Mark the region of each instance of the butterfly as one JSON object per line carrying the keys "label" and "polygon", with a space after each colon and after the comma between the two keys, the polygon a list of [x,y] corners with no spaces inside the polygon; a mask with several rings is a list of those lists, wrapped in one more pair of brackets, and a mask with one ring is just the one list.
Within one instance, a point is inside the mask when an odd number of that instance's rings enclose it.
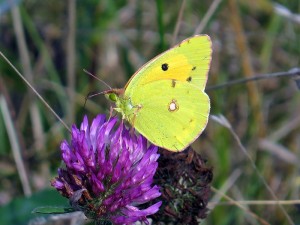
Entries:
{"label": "butterfly", "polygon": [[115,103],[115,110],[122,114],[123,119],[127,120],[134,128],[151,142],[156,145],[170,151],[178,152],[183,150],[198,138],[205,128],[207,124],[210,110],[210,100],[208,96],[204,91],[208,76],[212,54],[212,44],[209,35],[196,35],[185,40],[157,56],[141,67],[130,79],[123,89],[112,89],[105,92],[106,97]]}

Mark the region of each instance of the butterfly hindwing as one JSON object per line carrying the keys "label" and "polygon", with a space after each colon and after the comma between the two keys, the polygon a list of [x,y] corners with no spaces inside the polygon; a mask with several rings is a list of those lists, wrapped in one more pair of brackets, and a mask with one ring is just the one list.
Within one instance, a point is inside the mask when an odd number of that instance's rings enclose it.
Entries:
{"label": "butterfly hindwing", "polygon": [[133,126],[151,142],[172,151],[179,151],[185,148],[199,136],[207,124],[210,107],[208,96],[198,88],[189,83],[181,81],[161,80],[149,83],[141,89],[136,90],[131,97],[131,101],[133,105],[139,104],[140,108],[136,113],[132,115]]}

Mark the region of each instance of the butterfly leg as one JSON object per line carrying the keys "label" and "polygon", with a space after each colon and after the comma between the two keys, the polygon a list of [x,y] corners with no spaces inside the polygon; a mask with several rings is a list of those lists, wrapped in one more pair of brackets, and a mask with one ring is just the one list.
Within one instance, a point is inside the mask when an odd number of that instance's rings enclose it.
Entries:
{"label": "butterfly leg", "polygon": [[110,118],[113,117],[116,115],[116,111],[115,111],[113,106],[111,104],[109,112],[109,119],[108,120],[112,119]]}
{"label": "butterfly leg", "polygon": [[133,130],[136,117],[139,111],[141,110],[142,106],[143,105],[137,105],[133,107],[137,108],[134,110],[134,115],[132,121],[132,126],[130,132],[133,133]]}

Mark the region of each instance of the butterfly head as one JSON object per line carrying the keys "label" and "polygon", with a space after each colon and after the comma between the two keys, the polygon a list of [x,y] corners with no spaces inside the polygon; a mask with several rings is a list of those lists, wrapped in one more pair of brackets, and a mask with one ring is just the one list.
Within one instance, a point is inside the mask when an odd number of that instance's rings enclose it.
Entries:
{"label": "butterfly head", "polygon": [[106,98],[111,101],[114,102],[115,105],[114,110],[122,114],[122,118],[127,120],[129,121],[131,120],[129,116],[127,115],[131,115],[134,110],[134,107],[133,107],[129,98],[124,97],[124,89],[112,89],[104,92]]}
{"label": "butterfly head", "polygon": [[111,101],[116,103],[121,96],[123,95],[124,91],[124,89],[111,89],[103,92],[106,98]]}

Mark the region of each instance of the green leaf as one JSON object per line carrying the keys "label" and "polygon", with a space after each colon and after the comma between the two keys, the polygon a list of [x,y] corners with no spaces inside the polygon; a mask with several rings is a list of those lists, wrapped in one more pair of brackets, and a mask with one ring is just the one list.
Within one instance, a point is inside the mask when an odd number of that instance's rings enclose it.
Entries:
{"label": "green leaf", "polygon": [[76,211],[72,208],[70,207],[66,207],[50,206],[45,206],[41,207],[38,207],[33,210],[32,213],[47,214],[61,214],[73,212]]}
{"label": "green leaf", "polygon": [[18,225],[26,225],[32,219],[41,215],[32,213],[33,209],[45,205],[53,205],[60,206],[69,207],[69,203],[67,199],[61,196],[56,190],[52,189],[51,190],[47,189],[40,192],[39,193],[35,193],[30,197],[17,198],[12,201],[6,205],[0,207],[0,225],[5,225],[9,224]]}

